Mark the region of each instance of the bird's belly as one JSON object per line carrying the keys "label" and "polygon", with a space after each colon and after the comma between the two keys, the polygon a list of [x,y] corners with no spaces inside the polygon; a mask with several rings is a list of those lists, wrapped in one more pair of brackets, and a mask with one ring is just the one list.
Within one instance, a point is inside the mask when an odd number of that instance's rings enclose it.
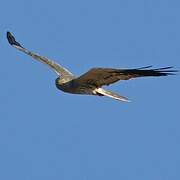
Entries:
{"label": "bird's belly", "polygon": [[74,94],[83,94],[94,95],[94,93],[93,89],[82,86],[80,86],[76,84],[74,84],[70,82],[62,84],[56,84],[56,87],[64,92]]}

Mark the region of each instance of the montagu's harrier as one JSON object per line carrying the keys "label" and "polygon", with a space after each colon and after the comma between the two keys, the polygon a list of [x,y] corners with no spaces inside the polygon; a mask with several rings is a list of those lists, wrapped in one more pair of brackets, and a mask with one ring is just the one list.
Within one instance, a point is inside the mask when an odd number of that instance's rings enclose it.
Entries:
{"label": "montagu's harrier", "polygon": [[53,61],[45,57],[39,55],[30,51],[25,48],[19,43],[18,43],[10,32],[7,32],[7,37],[8,41],[12,46],[21,51],[29,55],[33,58],[43,63],[48,65],[50,67],[57,73],[58,77],[55,82],[56,83],[56,87],[61,90],[68,93],[78,94],[91,95],[106,96],[122,101],[128,101],[128,99],[113,92],[103,89],[102,86],[107,85],[109,85],[116,82],[120,80],[128,80],[133,78],[142,77],[153,76],[157,77],[162,76],[172,75],[177,71],[170,69],[173,67],[166,67],[155,69],[151,69],[151,66],[141,68],[133,69],[125,69],[103,68],[93,68],[84,74],[78,77],[77,77],[65,68]]}

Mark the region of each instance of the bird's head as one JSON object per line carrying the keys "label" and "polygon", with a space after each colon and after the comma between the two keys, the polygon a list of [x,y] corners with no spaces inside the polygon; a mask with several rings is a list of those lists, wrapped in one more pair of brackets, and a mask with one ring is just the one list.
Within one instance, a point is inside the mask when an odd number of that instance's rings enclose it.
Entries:
{"label": "bird's head", "polygon": [[57,78],[56,78],[55,82],[56,86],[59,85],[66,83],[67,81],[65,78],[59,77]]}
{"label": "bird's head", "polygon": [[57,79],[56,77],[55,83],[56,85],[60,84],[61,78],[59,76]]}
{"label": "bird's head", "polygon": [[59,85],[61,84],[61,78],[59,76],[57,79],[56,77],[55,84],[58,89],[59,89]]}

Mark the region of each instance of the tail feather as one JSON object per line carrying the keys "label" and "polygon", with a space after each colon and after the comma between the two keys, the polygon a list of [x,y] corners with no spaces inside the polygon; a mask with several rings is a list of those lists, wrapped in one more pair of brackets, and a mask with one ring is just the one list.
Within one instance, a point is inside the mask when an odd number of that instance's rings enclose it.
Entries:
{"label": "tail feather", "polygon": [[122,96],[117,94],[117,93],[112,92],[101,88],[99,88],[95,90],[96,92],[97,93],[103,96],[105,96],[121,101],[126,102],[130,102],[128,99],[128,98]]}

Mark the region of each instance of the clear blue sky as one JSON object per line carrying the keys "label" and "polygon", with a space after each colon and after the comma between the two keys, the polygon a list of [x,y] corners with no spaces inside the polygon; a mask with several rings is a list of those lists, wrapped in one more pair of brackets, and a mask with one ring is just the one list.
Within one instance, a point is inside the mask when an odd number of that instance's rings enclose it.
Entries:
{"label": "clear blue sky", "polygon": [[118,83],[108,88],[130,98],[131,103],[123,103],[107,98],[101,97],[83,96],[66,94],[56,89],[54,81],[57,76],[44,65],[34,61],[29,57],[14,49],[6,41],[6,31],[11,31],[20,42],[27,48],[55,60],[69,69],[78,76],[93,67],[132,68],[151,65],[156,67],[167,66],[174,66],[180,70],[180,0],[174,0],[88,0],[56,0],[52,1],[20,0],[13,1],[7,0],[1,0],[0,21],[0,57],[1,61],[0,76],[1,87],[0,100],[0,180],[111,180],[180,180],[180,83],[179,76],[156,78],[144,78]]}

